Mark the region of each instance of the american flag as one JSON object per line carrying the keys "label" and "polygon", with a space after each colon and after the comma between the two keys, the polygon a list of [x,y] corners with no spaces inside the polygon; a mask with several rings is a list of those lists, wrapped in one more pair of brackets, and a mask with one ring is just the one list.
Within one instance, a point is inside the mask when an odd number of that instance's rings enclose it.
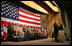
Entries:
{"label": "american flag", "polygon": [[26,9],[23,8],[18,6],[16,3],[8,1],[2,1],[1,4],[1,21],[5,21],[9,23],[12,22],[12,23],[16,23],[26,25],[32,26],[40,28],[41,26],[40,15],[36,15],[28,12],[24,10]]}

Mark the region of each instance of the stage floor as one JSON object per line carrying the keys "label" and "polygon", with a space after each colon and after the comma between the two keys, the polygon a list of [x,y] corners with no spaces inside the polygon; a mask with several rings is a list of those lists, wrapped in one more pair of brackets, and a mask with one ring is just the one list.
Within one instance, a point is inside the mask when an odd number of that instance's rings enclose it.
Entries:
{"label": "stage floor", "polygon": [[68,45],[72,42],[68,41],[64,42],[55,42],[55,40],[51,38],[47,38],[49,39],[43,39],[35,40],[27,41],[17,42],[9,41],[1,42],[1,45]]}

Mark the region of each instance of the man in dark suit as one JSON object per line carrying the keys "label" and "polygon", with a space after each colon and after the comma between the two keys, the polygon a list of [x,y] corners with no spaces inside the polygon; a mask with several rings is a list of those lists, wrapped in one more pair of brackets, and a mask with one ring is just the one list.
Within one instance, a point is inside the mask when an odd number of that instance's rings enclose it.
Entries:
{"label": "man in dark suit", "polygon": [[55,41],[58,42],[58,38],[56,37],[58,37],[58,33],[60,29],[59,28],[59,23],[56,19],[54,25],[54,33]]}
{"label": "man in dark suit", "polygon": [[58,26],[55,21],[54,26],[54,33],[55,41],[59,41],[57,39],[58,30]]}

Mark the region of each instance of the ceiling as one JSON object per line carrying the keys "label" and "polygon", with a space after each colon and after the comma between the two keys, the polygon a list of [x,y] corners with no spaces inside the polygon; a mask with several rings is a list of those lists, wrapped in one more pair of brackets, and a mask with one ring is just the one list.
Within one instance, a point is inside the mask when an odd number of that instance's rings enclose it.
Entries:
{"label": "ceiling", "polygon": [[48,15],[48,12],[50,12],[54,13],[59,12],[59,9],[57,5],[51,1],[20,1],[18,2],[17,2],[19,6],[23,7],[28,10],[32,12],[44,14]]}

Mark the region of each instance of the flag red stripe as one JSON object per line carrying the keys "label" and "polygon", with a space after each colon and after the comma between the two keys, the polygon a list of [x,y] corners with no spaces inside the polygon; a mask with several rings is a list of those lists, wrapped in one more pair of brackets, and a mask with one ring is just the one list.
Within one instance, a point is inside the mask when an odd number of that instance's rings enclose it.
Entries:
{"label": "flag red stripe", "polygon": [[[33,18],[26,16],[25,16],[21,14],[18,15],[24,18],[32,19],[33,20],[39,21],[41,20]],[[20,19],[20,18],[19,17],[19,19]]]}
{"label": "flag red stripe", "polygon": [[20,9],[18,10],[20,11],[27,14],[33,16],[41,18],[40,17],[40,16],[35,15],[27,12]]}
{"label": "flag red stripe", "polygon": [[20,22],[28,23],[32,24],[41,25],[40,23],[30,22],[32,21],[27,21],[19,19]]}

